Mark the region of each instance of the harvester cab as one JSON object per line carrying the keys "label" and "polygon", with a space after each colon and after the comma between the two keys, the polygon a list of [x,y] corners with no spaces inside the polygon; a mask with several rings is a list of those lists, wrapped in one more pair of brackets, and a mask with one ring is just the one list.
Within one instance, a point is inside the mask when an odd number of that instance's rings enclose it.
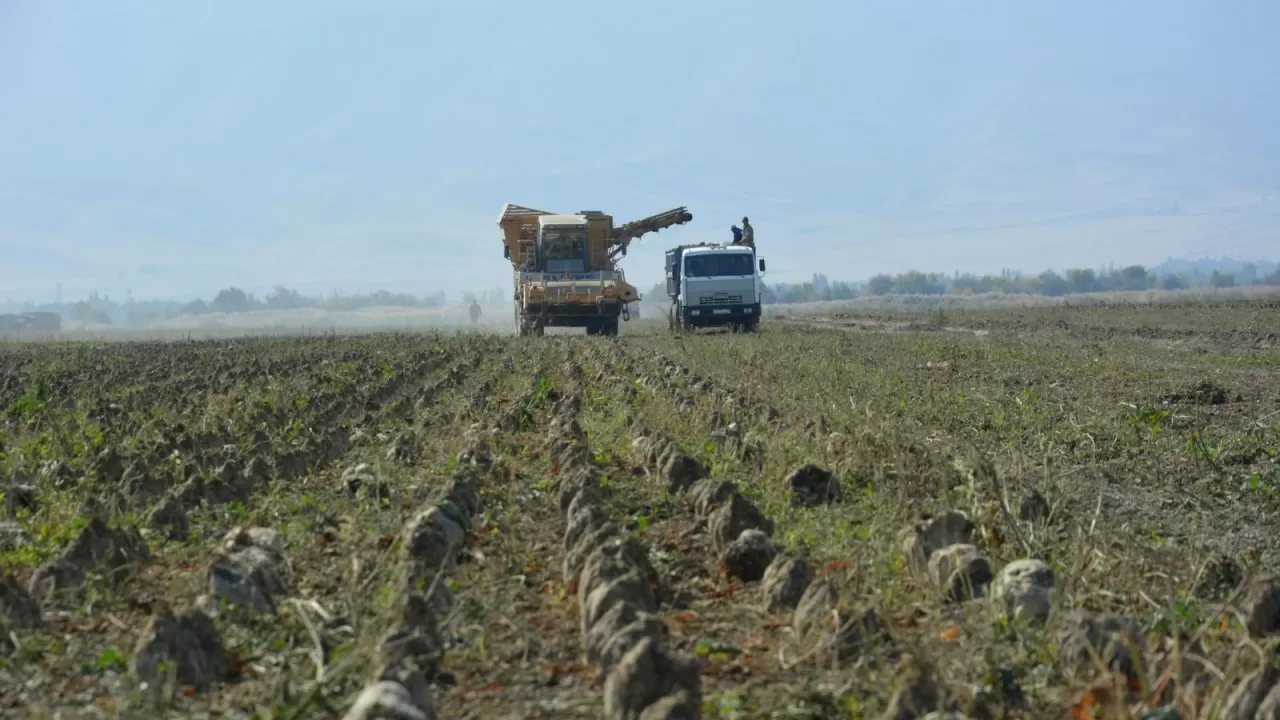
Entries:
{"label": "harvester cab", "polygon": [[589,272],[590,261],[587,218],[582,215],[545,215],[538,218],[539,229],[532,266],[535,271],[556,275],[566,274],[575,275]]}

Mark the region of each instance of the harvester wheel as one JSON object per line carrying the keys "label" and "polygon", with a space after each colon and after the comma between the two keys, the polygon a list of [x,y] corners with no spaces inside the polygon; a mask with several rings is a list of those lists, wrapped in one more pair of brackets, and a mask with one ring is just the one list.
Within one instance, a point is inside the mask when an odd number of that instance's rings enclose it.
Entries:
{"label": "harvester wheel", "polygon": [[597,333],[601,335],[610,336],[617,336],[619,331],[619,320],[616,316],[611,318],[603,319],[599,321]]}
{"label": "harvester wheel", "polygon": [[543,326],[538,322],[537,318],[533,318],[523,315],[517,306],[515,313],[515,317],[516,327],[518,335],[522,337],[533,336],[543,336]]}

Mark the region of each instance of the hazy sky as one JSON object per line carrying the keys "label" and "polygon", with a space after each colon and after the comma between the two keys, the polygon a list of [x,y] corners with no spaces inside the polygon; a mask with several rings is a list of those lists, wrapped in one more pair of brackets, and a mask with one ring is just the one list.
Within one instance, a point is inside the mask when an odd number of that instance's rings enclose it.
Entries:
{"label": "hazy sky", "polygon": [[511,284],[494,219],[505,201],[561,212],[602,209],[621,222],[686,204],[695,221],[639,240],[623,264],[631,280],[646,290],[662,273],[662,251],[674,243],[728,238],[730,224],[750,214],[771,281],[804,280],[817,270],[845,280],[908,269],[978,271],[1160,261],[1167,256],[1276,256],[1280,223],[1280,2],[1184,0],[743,2],[650,0],[644,3],[349,0],[197,1],[0,0],[0,298],[52,299],[58,281],[69,298],[96,289],[143,298],[207,296],[230,284],[263,291],[278,282],[309,292],[385,289],[451,293]]}

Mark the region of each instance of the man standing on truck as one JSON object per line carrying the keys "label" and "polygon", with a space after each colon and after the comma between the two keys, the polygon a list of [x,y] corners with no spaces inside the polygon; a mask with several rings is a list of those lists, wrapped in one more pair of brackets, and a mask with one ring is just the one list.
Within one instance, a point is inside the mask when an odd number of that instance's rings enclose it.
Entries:
{"label": "man standing on truck", "polygon": [[745,215],[742,220],[741,243],[754,249],[754,229],[750,224],[748,219]]}

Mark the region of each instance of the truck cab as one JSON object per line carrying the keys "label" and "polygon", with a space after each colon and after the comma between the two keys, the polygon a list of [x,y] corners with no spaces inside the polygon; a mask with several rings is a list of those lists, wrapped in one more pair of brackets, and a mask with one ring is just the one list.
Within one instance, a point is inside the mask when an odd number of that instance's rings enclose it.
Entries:
{"label": "truck cab", "polygon": [[668,296],[672,299],[671,322],[673,329],[691,329],[700,327],[731,326],[736,329],[752,331],[758,327],[762,303],[762,274],[765,269],[765,261],[757,257],[755,249],[749,246],[705,244],[677,247],[667,252],[666,275]]}

